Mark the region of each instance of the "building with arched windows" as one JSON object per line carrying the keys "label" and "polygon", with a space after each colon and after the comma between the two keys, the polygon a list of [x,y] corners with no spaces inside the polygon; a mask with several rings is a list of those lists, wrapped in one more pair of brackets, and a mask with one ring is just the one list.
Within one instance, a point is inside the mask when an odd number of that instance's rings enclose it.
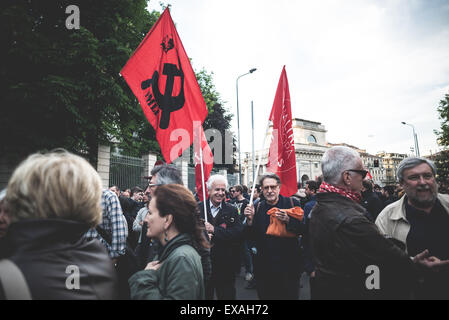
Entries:
{"label": "building with arched windows", "polygon": [[[328,148],[326,140],[326,129],[321,123],[297,118],[291,120],[294,137],[295,147],[295,153],[298,181],[304,182],[308,180],[315,180],[322,174],[320,164],[321,159],[324,153]],[[258,159],[261,155],[261,165],[258,175],[265,174],[268,160],[268,153],[271,141],[273,128],[270,125],[265,142],[265,146],[263,151],[256,151],[254,166],[257,168]],[[253,180],[252,161],[252,153],[246,153],[245,157],[242,161],[242,180],[243,184],[250,185]]]}
{"label": "building with arched windows", "polygon": [[[386,165],[391,154],[382,153],[375,155],[371,155],[364,150],[344,143],[336,144],[326,142],[326,129],[321,123],[297,118],[291,120],[294,137],[295,153],[297,172],[297,180],[303,184],[308,180],[315,180],[322,174],[320,165],[321,159],[326,150],[334,146],[346,146],[355,149],[360,155],[366,169],[369,170],[374,182],[382,186],[386,184],[394,183],[395,168]],[[261,157],[261,166],[257,175],[259,176],[266,172],[269,150],[273,129],[270,125],[265,141],[264,151],[256,151],[254,167],[256,172],[259,157]],[[249,152],[242,157],[242,183],[248,185],[252,185],[253,179],[253,171],[252,154]],[[408,155],[395,155],[403,160]]]}

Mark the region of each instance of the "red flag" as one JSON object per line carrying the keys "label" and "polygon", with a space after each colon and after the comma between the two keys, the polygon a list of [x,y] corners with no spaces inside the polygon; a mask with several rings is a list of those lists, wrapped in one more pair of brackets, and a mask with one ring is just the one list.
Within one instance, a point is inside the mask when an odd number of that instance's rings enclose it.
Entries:
{"label": "red flag", "polygon": [[367,172],[366,179],[373,180],[373,178],[368,169]]}
{"label": "red flag", "polygon": [[[209,177],[213,167],[213,155],[211,150],[207,142],[201,123],[194,123],[194,147],[195,169],[195,173],[196,191],[199,198],[202,202],[204,200],[203,193],[203,181],[205,185]],[[201,156],[199,146],[201,145],[202,154],[203,172],[201,170]],[[205,194],[206,200],[208,196],[207,188],[205,188]],[[202,180],[203,174],[204,176],[204,180]]]}
{"label": "red flag", "polygon": [[193,143],[193,122],[198,120],[201,124],[207,116],[207,108],[191,65],[167,8],[163,13],[120,72],[139,101],[145,115],[155,130],[157,139],[166,162],[170,163],[178,157]]}
{"label": "red flag", "polygon": [[294,136],[292,126],[291,104],[287,77],[285,67],[285,65],[281,74],[274,101],[269,120],[273,122],[273,134],[269,152],[269,158],[266,171],[278,174],[281,180],[281,187],[280,194],[289,197],[297,192],[297,179],[296,164],[294,144]]}

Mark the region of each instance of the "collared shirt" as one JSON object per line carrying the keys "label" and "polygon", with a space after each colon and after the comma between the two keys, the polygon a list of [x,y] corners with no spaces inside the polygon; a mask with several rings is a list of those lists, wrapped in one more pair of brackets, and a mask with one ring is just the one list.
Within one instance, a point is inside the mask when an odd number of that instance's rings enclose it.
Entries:
{"label": "collared shirt", "polygon": [[84,237],[90,239],[96,238],[102,242],[106,247],[111,258],[115,258],[125,254],[126,242],[128,234],[128,226],[122,211],[119,200],[115,193],[114,193],[109,190],[103,190],[101,202],[102,212],[103,212],[102,221],[99,226],[103,229],[112,234],[112,243],[110,245],[100,236],[95,228],[90,229],[85,235]]}
{"label": "collared shirt", "polygon": [[220,211],[222,207],[222,203],[217,207],[215,207],[213,203],[209,200],[210,203],[211,213],[214,218],[216,217],[219,211]]}

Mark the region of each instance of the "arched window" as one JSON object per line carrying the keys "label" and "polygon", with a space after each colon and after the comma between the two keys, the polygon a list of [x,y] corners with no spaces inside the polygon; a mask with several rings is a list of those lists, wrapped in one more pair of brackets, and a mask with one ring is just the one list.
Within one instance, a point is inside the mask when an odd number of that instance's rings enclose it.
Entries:
{"label": "arched window", "polygon": [[312,135],[309,135],[308,139],[307,139],[309,143],[315,143],[316,145],[317,141],[316,138]]}

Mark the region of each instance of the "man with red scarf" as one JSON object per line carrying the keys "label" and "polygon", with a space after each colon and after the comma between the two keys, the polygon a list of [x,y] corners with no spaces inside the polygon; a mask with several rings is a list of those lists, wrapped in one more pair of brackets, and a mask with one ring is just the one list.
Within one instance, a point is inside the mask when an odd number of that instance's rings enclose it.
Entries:
{"label": "man with red scarf", "polygon": [[316,263],[316,272],[312,299],[354,299],[407,298],[409,288],[416,279],[418,268],[435,269],[449,263],[449,261],[441,261],[434,257],[429,257],[428,251],[421,252],[414,257],[409,257],[407,253],[381,234],[375,224],[366,217],[366,210],[360,205],[362,182],[367,173],[359,154],[351,148],[338,146],[330,149],[324,154],[321,163],[324,181],[321,185],[317,195],[317,203],[311,213],[311,219],[309,229],[312,252]]}

